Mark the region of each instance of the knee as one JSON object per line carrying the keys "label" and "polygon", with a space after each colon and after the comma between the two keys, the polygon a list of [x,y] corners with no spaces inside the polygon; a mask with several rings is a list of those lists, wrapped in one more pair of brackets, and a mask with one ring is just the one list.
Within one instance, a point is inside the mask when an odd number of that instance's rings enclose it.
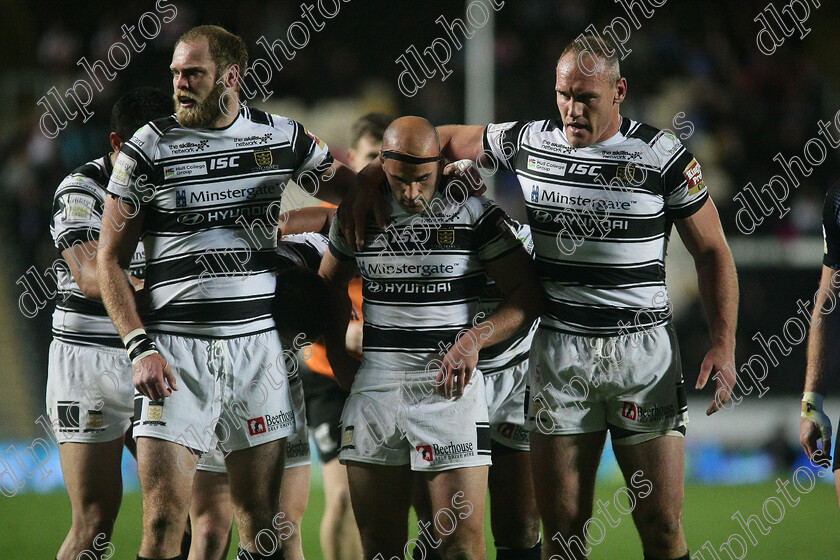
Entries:
{"label": "knee", "polygon": [[492,524],[493,537],[497,545],[512,548],[528,548],[532,546],[538,541],[540,526],[539,518],[535,516],[533,518],[525,516],[514,519],[495,520]]}
{"label": "knee", "polygon": [[109,540],[112,534],[117,513],[117,509],[103,504],[95,503],[86,505],[81,511],[79,516],[75,518],[74,529],[85,541],[92,542],[98,535],[103,534],[105,539]]}
{"label": "knee", "polygon": [[460,560],[475,559],[482,557],[480,549],[483,549],[484,537],[483,525],[480,527],[459,526],[457,530],[449,536],[443,537],[439,550],[441,557],[447,560]]}
{"label": "knee", "polygon": [[348,515],[352,513],[352,506],[349,488],[343,487],[334,492],[326,504],[325,510],[325,516],[329,515],[331,518],[335,519],[337,523]]}
{"label": "knee", "polygon": [[226,525],[222,520],[216,519],[209,519],[205,517],[197,519],[193,524],[192,529],[192,546],[197,550],[206,551],[206,557],[216,557],[213,552],[221,550],[227,542],[231,529],[230,522]]}
{"label": "knee", "polygon": [[333,506],[338,514],[342,516],[352,511],[352,506],[349,487],[343,487],[336,492],[334,501],[333,502]]}
{"label": "knee", "polygon": [[636,521],[640,535],[648,548],[668,548],[682,539],[682,515],[680,510],[663,508],[649,511],[637,512]]}
{"label": "knee", "polygon": [[180,536],[185,528],[175,523],[175,517],[163,511],[158,511],[149,515],[146,519],[144,524],[146,529],[144,532],[144,538],[148,538],[153,545],[167,543],[176,534]]}
{"label": "knee", "polygon": [[565,535],[573,535],[580,534],[583,530],[583,526],[590,517],[592,513],[592,508],[577,503],[571,500],[564,500],[560,499],[554,505],[549,512],[543,513],[543,521],[546,526],[546,532],[554,533],[558,531]]}

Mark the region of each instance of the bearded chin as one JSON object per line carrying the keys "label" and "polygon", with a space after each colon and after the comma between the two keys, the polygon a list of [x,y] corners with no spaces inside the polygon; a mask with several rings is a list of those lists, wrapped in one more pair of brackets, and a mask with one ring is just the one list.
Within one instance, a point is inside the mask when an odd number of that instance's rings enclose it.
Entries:
{"label": "bearded chin", "polygon": [[[224,84],[218,84],[203,101],[197,103],[192,107],[176,107],[176,113],[177,119],[182,126],[189,128],[209,128],[223,113],[220,103],[220,99],[222,99],[225,88]],[[232,108],[226,107],[224,112],[229,112]],[[225,101],[227,101],[227,96],[224,97]]]}

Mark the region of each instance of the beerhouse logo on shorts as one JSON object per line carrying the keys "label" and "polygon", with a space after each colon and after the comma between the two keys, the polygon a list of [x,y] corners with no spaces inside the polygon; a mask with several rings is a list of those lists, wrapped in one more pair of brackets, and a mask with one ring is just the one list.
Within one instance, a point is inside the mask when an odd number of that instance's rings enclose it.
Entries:
{"label": "beerhouse logo on shorts", "polygon": [[293,411],[279,413],[275,415],[267,414],[263,416],[247,420],[247,424],[250,436],[253,436],[273,431],[285,427],[290,426],[294,420],[294,415]]}
{"label": "beerhouse logo on shorts", "polygon": [[640,422],[652,422],[675,416],[676,412],[674,405],[669,405],[662,407],[657,405],[647,408],[642,407],[630,402],[624,402],[622,412],[622,416],[630,420]]}
{"label": "beerhouse logo on shorts", "polygon": [[263,417],[257,417],[259,418],[248,419],[247,422],[249,433],[252,436],[264,433],[266,433],[266,428],[265,421]]}
{"label": "beerhouse logo on shorts", "polygon": [[459,443],[454,443],[450,441],[448,445],[442,445],[434,444],[416,446],[417,450],[425,461],[432,462],[436,459],[456,459],[473,456],[475,455],[473,442]]}
{"label": "beerhouse logo on shorts", "polygon": [[516,442],[527,442],[530,440],[528,431],[521,426],[511,423],[506,422],[498,425],[497,431],[501,436]]}

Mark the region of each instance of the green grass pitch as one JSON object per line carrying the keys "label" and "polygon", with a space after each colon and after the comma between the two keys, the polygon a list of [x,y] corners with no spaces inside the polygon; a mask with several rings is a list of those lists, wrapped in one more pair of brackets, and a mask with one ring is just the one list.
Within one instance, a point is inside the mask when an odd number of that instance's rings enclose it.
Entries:
{"label": "green grass pitch", "polygon": [[[769,497],[778,497],[775,482],[744,486],[712,486],[690,485],[686,488],[685,523],[687,538],[694,560],[729,560],[730,555],[719,547],[735,533],[744,538],[747,546],[744,557],[735,539],[733,545],[734,556],[751,560],[768,559],[840,558],[840,516],[833,486],[820,484],[804,495],[789,487],[794,499],[801,498],[795,507],[785,503],[784,515],[775,525],[766,521],[762,509]],[[69,501],[63,492],[44,495],[27,494],[0,498],[0,559],[53,559],[70,523]],[[613,529],[604,517],[596,514],[607,528],[603,541],[592,548],[591,559],[642,558],[641,547],[629,515],[614,514],[620,523]],[[139,542],[140,494],[132,493],[125,496],[113,539],[116,550],[114,559],[134,559]],[[318,526],[323,505],[323,493],[314,476],[314,483],[302,529],[304,552],[309,560],[321,559],[318,537]],[[761,535],[755,522],[751,524],[757,544],[753,545],[737,521],[731,518],[738,511],[745,518],[758,515],[770,533]],[[607,501],[612,499],[618,485],[600,484],[597,497]],[[771,518],[779,518],[779,511],[771,500],[766,509]],[[487,519],[488,558],[495,558]],[[708,553],[709,546],[714,547],[717,558]],[[601,538],[594,529],[592,539]],[[235,548],[228,558],[235,558]],[[707,550],[702,548],[708,540]]]}

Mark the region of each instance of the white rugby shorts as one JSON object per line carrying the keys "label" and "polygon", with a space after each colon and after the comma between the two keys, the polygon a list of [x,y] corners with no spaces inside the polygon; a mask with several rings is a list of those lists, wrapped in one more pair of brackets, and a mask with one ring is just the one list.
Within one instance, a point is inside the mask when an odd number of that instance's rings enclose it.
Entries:
{"label": "white rugby shorts", "polygon": [[159,402],[135,393],[134,437],[152,437],[174,442],[203,453],[218,447],[229,451],[251,447],[290,436],[297,428],[286,371],[283,349],[277,332],[273,330],[254,335],[228,339],[208,339],[149,333],[160,353],[168,362],[177,381],[178,390]]}
{"label": "white rugby shorts", "polygon": [[666,325],[645,331],[612,337],[587,337],[553,331],[540,327],[535,336],[530,356],[528,429],[533,432],[557,435],[587,433],[613,428],[613,440],[617,433],[665,433],[684,426],[688,420],[685,390],[683,384],[677,340],[672,325]]}
{"label": "white rugby shorts", "polygon": [[528,368],[528,360],[525,360],[516,366],[489,374],[484,374],[485,393],[488,410],[490,429],[490,436],[492,440],[506,447],[521,451],[529,451],[530,434],[525,427],[525,419],[526,413],[525,402]]}
{"label": "white rugby shorts", "polygon": [[[285,468],[292,468],[311,464],[309,435],[305,419],[306,413],[302,384],[299,375],[292,375],[289,380],[292,402],[294,407],[297,430],[293,435],[289,436],[286,449]],[[226,473],[224,458],[229,449],[222,450],[218,447],[202,455],[196,467],[199,470],[221,473]]]}
{"label": "white rugby shorts", "polygon": [[440,471],[466,467],[490,465],[490,439],[487,409],[482,375],[476,370],[462,396],[454,399],[448,399],[436,392],[434,373],[424,372],[385,372],[360,369],[344,407],[341,423],[342,442],[339,458],[341,462],[352,461],[391,466],[410,465],[413,471]]}
{"label": "white rugby shorts", "polygon": [[58,340],[52,340],[49,352],[46,404],[49,417],[58,442],[95,443],[111,441],[122,437],[130,426],[133,409],[132,398],[134,394],[132,365],[124,349],[99,346],[72,345]]}

